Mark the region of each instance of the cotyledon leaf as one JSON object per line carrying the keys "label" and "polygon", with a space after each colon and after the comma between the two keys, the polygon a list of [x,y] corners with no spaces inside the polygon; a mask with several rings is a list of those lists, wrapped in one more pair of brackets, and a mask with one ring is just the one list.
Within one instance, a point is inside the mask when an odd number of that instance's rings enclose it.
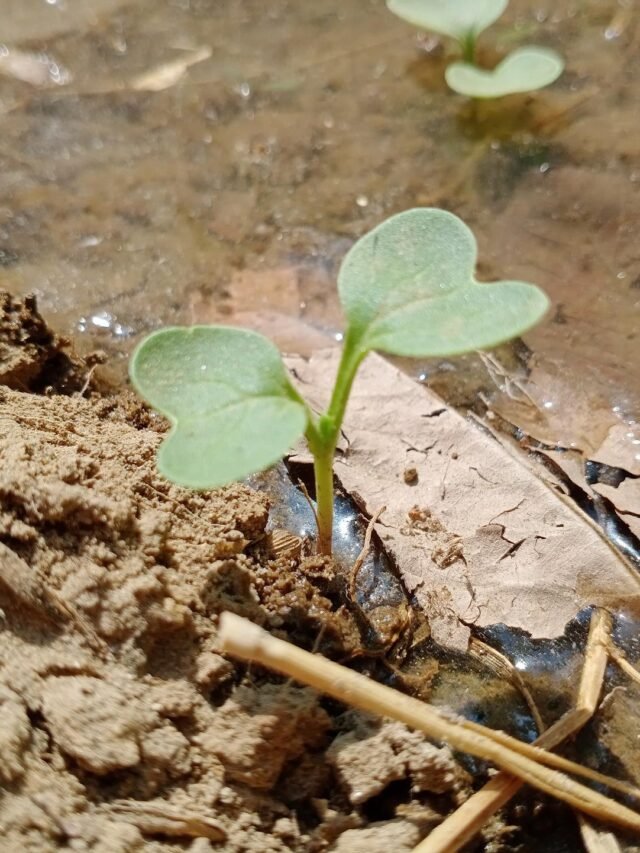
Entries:
{"label": "cotyledon leaf", "polygon": [[389,10],[412,25],[463,41],[470,36],[475,37],[499,18],[505,10],[509,0],[386,0]]}
{"label": "cotyledon leaf", "polygon": [[445,356],[492,347],[524,332],[541,319],[549,305],[546,295],[536,286],[515,280],[482,285],[474,277],[477,247],[473,233],[457,216],[445,211],[428,208],[416,208],[391,217],[359,240],[346,255],[339,273],[338,283],[340,296],[348,321],[347,341],[359,351],[378,350],[392,354],[413,357]]}
{"label": "cotyledon leaf", "polygon": [[522,92],[537,90],[553,83],[561,74],[564,69],[564,62],[561,56],[552,50],[533,46],[517,49],[507,56],[492,70],[486,70],[465,62],[454,62],[446,68],[445,76],[449,87],[460,94],[477,98],[494,98]]}
{"label": "cotyledon leaf", "polygon": [[242,478],[267,467],[282,457],[305,431],[308,416],[306,407],[291,385],[277,348],[261,335],[246,330],[220,326],[169,327],[151,334],[136,349],[130,364],[131,379],[138,392],[157,410],[169,418],[174,427],[158,452],[158,468],[167,478],[179,484],[200,489],[214,488]]}

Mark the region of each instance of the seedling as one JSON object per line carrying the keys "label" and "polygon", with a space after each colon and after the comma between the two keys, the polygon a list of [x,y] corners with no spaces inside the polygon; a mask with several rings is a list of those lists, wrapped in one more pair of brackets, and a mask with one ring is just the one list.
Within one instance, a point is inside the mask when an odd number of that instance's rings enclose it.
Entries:
{"label": "seedling", "polygon": [[170,481],[198,489],[213,489],[275,464],[303,434],[314,460],[318,526],[317,552],[331,555],[333,516],[333,458],[352,385],[362,360],[372,350],[407,357],[449,356],[492,347],[524,332],[540,320],[550,303],[537,286],[513,280],[481,285],[473,278],[478,246],[471,231],[459,218],[441,209],[417,208],[393,216],[359,240],[348,252],[339,271],[338,288],[346,319],[344,344],[330,404],[324,414],[315,414],[292,384],[276,347],[256,332],[224,326],[172,327],[153,333],[138,346],[131,360],[130,373],[134,386],[151,405],[170,419],[173,428],[158,452],[158,468]]}
{"label": "seedling", "polygon": [[509,0],[387,0],[387,6],[391,12],[414,26],[452,38],[459,43],[465,62],[474,63],[476,43],[478,36],[501,16],[507,7]]}
{"label": "seedling", "polygon": [[538,47],[523,47],[512,52],[492,70],[486,70],[466,62],[455,62],[447,67],[445,77],[449,87],[460,94],[476,98],[495,98],[542,88],[554,82],[564,70],[564,61],[555,51]]}
{"label": "seedling", "polygon": [[477,36],[500,17],[508,5],[508,0],[387,0],[387,6],[394,14],[414,25],[455,39],[460,45],[463,61],[454,63],[448,67],[445,76],[449,87],[460,94],[476,98],[495,98],[515,93],[536,90],[551,84],[559,77],[564,68],[564,61],[556,52],[549,49],[536,47],[524,47],[516,50],[506,57],[492,70],[480,68],[475,63]]}

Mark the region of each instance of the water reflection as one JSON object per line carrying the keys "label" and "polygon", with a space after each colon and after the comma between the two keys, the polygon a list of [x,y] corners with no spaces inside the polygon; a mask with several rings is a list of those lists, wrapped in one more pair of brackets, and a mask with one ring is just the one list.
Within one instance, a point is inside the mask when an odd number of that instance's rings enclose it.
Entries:
{"label": "water reflection", "polygon": [[80,333],[87,333],[96,337],[107,336],[117,340],[129,338],[133,333],[132,328],[120,322],[112,315],[108,312],[102,311],[86,317],[81,317],[78,321],[76,329]]}

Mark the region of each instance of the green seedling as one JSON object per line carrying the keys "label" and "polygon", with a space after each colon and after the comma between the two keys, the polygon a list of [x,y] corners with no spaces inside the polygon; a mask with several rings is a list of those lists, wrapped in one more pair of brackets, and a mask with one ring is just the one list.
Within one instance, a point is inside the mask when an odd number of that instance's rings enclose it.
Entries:
{"label": "green seedling", "polygon": [[445,73],[446,80],[450,88],[460,94],[475,98],[493,98],[540,89],[553,83],[561,74],[564,68],[564,61],[555,51],[538,47],[523,47],[512,52],[492,70],[486,70],[465,62],[455,62],[448,66]]}
{"label": "green seedling", "polygon": [[452,38],[459,43],[465,61],[473,63],[475,55],[476,42],[479,35],[502,15],[508,4],[508,0],[387,0],[387,6],[391,12],[414,26]]}
{"label": "green seedling", "polygon": [[480,68],[475,62],[477,36],[500,17],[508,5],[508,0],[387,0],[387,7],[396,15],[414,25],[455,39],[460,45],[463,61],[454,63],[447,68],[445,76],[449,87],[460,94],[476,98],[496,98],[511,94],[536,90],[551,84],[559,77],[564,69],[564,61],[556,52],[549,49],[536,47],[524,47],[514,51],[506,57],[492,70]]}
{"label": "green seedling", "polygon": [[540,320],[548,307],[547,297],[537,286],[513,280],[482,285],[473,278],[478,248],[471,230],[455,215],[438,209],[418,208],[393,216],[359,240],[346,255],[339,272],[338,291],[346,318],[344,345],[331,399],[326,411],[316,415],[293,386],[276,347],[258,333],[224,326],[172,327],[153,333],[138,346],[131,360],[130,375],[135,388],[157,410],[168,417],[173,427],[158,452],[158,469],[172,482],[202,490],[217,487],[267,468],[283,457],[303,434],[314,460],[318,526],[317,552],[331,555],[333,518],[333,458],[354,378],[363,359],[372,350],[407,357],[449,356],[492,347],[524,332]]}

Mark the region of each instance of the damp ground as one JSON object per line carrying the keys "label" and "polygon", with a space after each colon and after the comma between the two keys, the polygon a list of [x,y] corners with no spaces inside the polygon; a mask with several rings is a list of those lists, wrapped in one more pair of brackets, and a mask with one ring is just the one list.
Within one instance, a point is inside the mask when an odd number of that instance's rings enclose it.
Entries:
{"label": "damp ground", "polygon": [[[529,741],[540,732],[521,685],[531,692],[545,726],[572,706],[590,615],[582,612],[558,641],[537,641],[497,625],[475,639],[509,657],[522,679],[516,686],[485,657],[447,652],[432,642],[428,626],[376,544],[354,579],[351,568],[363,544],[366,523],[348,494],[338,495],[336,563],[308,555],[314,515],[300,486],[305,466],[279,467],[257,479],[204,495],[167,484],[155,471],[155,451],[167,426],[130,395],[99,384],[91,362],[74,355],[47,327],[31,302],[2,297],[0,401],[4,434],[0,443],[0,701],[3,711],[0,759],[0,851],[159,851],[358,851],[409,850],[487,778],[487,767],[434,745],[397,723],[382,723],[255,668],[235,665],[218,652],[217,616],[224,609],[239,613],[306,648],[319,651],[406,692]],[[602,708],[575,745],[578,759],[637,782],[637,689],[608,674]],[[473,849],[509,851],[580,849],[574,817],[543,797],[527,792],[486,826]],[[615,639],[633,662],[638,659],[637,621],[619,617]],[[621,838],[621,851],[635,849]]]}
{"label": "damp ground", "polygon": [[11,4],[4,20],[5,55],[0,63],[1,165],[0,254],[4,286],[15,294],[35,293],[57,329],[123,359],[144,333],[168,322],[233,322],[263,329],[288,351],[304,353],[340,339],[342,322],[335,293],[336,266],[354,239],[394,212],[416,205],[440,205],[464,217],[479,237],[481,278],[520,278],[540,284],[551,296],[554,311],[517,349],[506,348],[488,360],[475,357],[404,365],[453,404],[495,414],[527,449],[559,451],[558,465],[605,528],[613,511],[634,537],[629,550],[638,549],[640,501],[637,488],[608,492],[606,477],[585,478],[584,465],[591,459],[635,477],[640,475],[638,332],[640,263],[634,240],[640,221],[640,151],[634,105],[640,96],[640,72],[633,60],[640,42],[640,25],[630,3],[565,0],[553,3],[513,0],[505,17],[480,40],[480,60],[490,65],[499,53],[525,42],[552,46],[565,56],[568,69],[552,89],[475,106],[447,90],[443,78],[449,47],[392,17],[381,2],[324,2],[321,9],[282,0],[217,3],[212,0],[102,0],[98,3],[30,0]]}
{"label": "damp ground", "polygon": [[[390,17],[381,2],[326,3],[105,0],[78,3],[11,0],[5,12],[0,76],[1,164],[0,255],[3,289],[35,294],[57,332],[72,336],[81,353],[105,350],[109,378],[121,381],[127,354],[143,334],[167,322],[235,322],[263,329],[289,351],[303,353],[340,340],[342,324],[334,289],[338,263],[351,242],[386,216],[413,205],[439,205],[464,217],[479,237],[481,278],[525,278],[545,287],[555,307],[544,326],[494,356],[402,365],[451,403],[502,424],[508,439],[562,475],[574,498],[634,556],[638,550],[640,501],[631,490],[640,472],[638,339],[640,262],[634,238],[640,223],[640,151],[634,106],[640,96],[640,25],[629,4],[589,0],[553,3],[513,1],[503,23],[480,45],[483,60],[524,41],[553,46],[567,58],[567,72],[551,90],[474,109],[442,84],[447,47]],[[224,605],[285,631],[298,643],[350,661],[419,695],[530,739],[535,729],[518,693],[475,663],[441,654],[420,631],[408,640],[403,618],[367,619],[367,610],[410,607],[389,567],[372,561],[360,576],[354,607],[346,608],[345,580],[312,562],[291,575],[265,535],[265,501],[240,488],[208,501],[167,487],[152,472],[158,425],[135,404],[49,400],[14,389],[43,391],[62,367],[54,358],[49,375],[20,358],[1,407],[19,431],[6,448],[19,475],[4,471],[2,541],[73,605],[81,620],[66,633],[40,613],[5,605],[3,703],[11,723],[3,752],[10,849],[207,850],[226,832],[226,849],[325,849],[389,848],[411,849],[436,818],[454,807],[474,767],[449,764],[450,778],[409,795],[417,780],[403,760],[381,772],[380,786],[359,800],[357,771],[341,769],[330,747],[340,738],[370,738],[369,723],[295,689],[286,694],[268,678],[251,679],[218,656],[210,621]],[[495,629],[483,638],[517,660],[551,719],[569,704],[587,629],[584,613],[561,640],[547,645]],[[604,714],[579,740],[580,757],[637,781],[637,692],[610,672]],[[516,803],[485,843],[489,849],[533,849],[558,824],[556,806],[532,797]],[[237,713],[240,702],[260,730],[238,740],[237,755],[205,738]],[[358,552],[363,523],[345,495],[341,513],[345,565]],[[66,706],[97,729],[104,744],[76,742]],[[619,614],[617,630],[632,660],[636,624]],[[76,376],[67,364],[65,394],[83,391],[92,362]],[[309,739],[283,735],[287,748],[268,751],[275,727],[286,733],[308,729]],[[104,736],[103,704],[122,724],[118,737]],[[557,849],[580,849],[570,817]],[[372,606],[366,582],[382,575],[384,598]],[[53,486],[47,499],[34,487],[46,472]],[[393,754],[403,752],[393,733],[379,735]],[[304,535],[308,530],[279,519],[277,527]],[[116,649],[114,658],[100,659],[103,642]],[[231,741],[246,724],[229,723]],[[112,484],[132,481],[125,497]],[[164,802],[162,821],[152,808]]]}

